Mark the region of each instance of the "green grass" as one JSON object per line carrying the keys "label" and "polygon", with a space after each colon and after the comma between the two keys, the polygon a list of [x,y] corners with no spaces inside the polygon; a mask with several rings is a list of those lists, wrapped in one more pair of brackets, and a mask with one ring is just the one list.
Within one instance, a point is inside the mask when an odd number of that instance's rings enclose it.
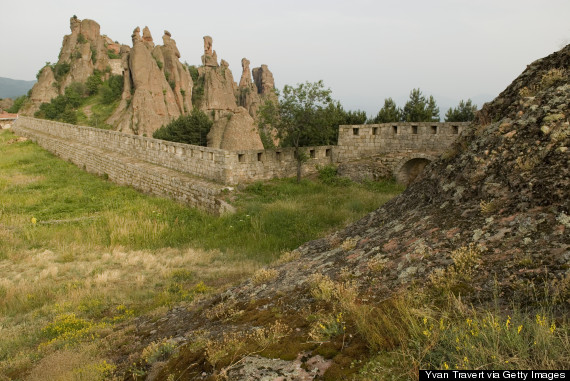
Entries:
{"label": "green grass", "polygon": [[[251,275],[261,267],[308,240],[317,238],[363,216],[400,192],[402,188],[392,183],[359,185],[345,182],[329,186],[318,180],[304,180],[300,184],[288,179],[253,184],[229,196],[238,213],[218,218],[169,200],[142,194],[130,188],[116,185],[58,158],[29,141],[21,141],[9,131],[1,131],[0,137],[0,296],[0,379],[45,378],[45,374],[60,375],[79,367],[109,371],[100,355],[106,350],[97,348],[117,324],[131,324],[134,317],[146,313],[160,314],[173,305],[190,302],[204,294],[211,294]],[[57,329],[61,334],[45,335]]]}
{"label": "green grass", "polygon": [[235,214],[218,218],[168,200],[144,195],[130,188],[117,186],[57,158],[30,142],[25,142],[6,145],[6,141],[14,138],[11,133],[5,132],[0,135],[0,210],[3,225],[13,233],[13,238],[0,242],[0,258],[18,250],[44,247],[52,250],[78,243],[90,247],[109,247],[120,246],[130,249],[157,249],[163,247],[217,249],[236,257],[245,257],[267,263],[275,259],[282,251],[289,250],[307,241],[339,228],[373,210],[400,192],[402,188],[394,183],[386,183],[361,185],[353,183],[342,186],[327,185],[317,180],[304,180],[298,184],[293,180],[288,179],[252,184],[236,196],[234,203],[238,210]]}

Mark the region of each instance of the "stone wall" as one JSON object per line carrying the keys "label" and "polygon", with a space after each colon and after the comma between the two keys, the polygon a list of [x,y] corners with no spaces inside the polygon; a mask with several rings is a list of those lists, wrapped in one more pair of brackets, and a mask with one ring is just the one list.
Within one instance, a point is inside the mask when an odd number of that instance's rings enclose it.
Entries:
{"label": "stone wall", "polygon": [[[296,175],[296,162],[293,148],[278,148],[270,150],[224,150],[164,141],[135,135],[20,116],[13,125],[14,132],[32,139],[51,152],[80,166],[91,172],[107,174],[114,182],[130,185],[143,191],[173,198],[216,214],[224,213],[232,208],[220,198],[225,186],[275,178],[292,177]],[[390,174],[403,183],[411,182],[420,170],[448,147],[469,123],[391,123],[389,124],[339,126],[339,146],[302,147],[308,159],[302,166],[303,175],[317,173],[318,167],[330,164],[341,164],[340,169],[351,176],[375,179]]]}
{"label": "stone wall", "polygon": [[[37,129],[41,125],[46,126],[45,121],[30,120],[20,117],[13,126],[13,131],[19,135],[27,137],[49,151],[60,157],[73,163],[89,172],[107,176],[112,181],[119,184],[131,186],[144,192],[174,199],[212,214],[218,215],[230,212],[234,209],[222,199],[226,187],[220,184],[204,181],[199,178],[135,159],[119,151],[114,151],[84,144],[64,137],[60,135],[51,135]],[[35,125],[36,129],[27,128],[31,124]]]}
{"label": "stone wall", "polygon": [[432,123],[423,122],[411,123],[392,123],[361,125],[339,125],[338,156],[340,162],[364,158],[371,155],[413,152],[444,152],[470,123],[448,123],[444,122]]}
{"label": "stone wall", "polygon": [[[55,139],[61,139],[63,145],[67,142],[76,142],[91,147],[120,154],[126,157],[150,163],[223,184],[236,184],[269,179],[276,177],[290,177],[296,175],[296,164],[292,148],[269,150],[255,150],[231,151],[171,142],[118,132],[20,116],[16,124],[15,133],[24,134],[29,137],[36,133],[46,134]],[[325,165],[333,162],[333,146],[304,147],[309,159],[303,166],[303,174],[315,173],[317,165]]]}

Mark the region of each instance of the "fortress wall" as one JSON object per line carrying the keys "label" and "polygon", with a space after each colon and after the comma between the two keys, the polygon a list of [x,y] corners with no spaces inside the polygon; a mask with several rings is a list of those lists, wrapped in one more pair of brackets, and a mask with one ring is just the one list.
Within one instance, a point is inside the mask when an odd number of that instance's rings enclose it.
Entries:
{"label": "fortress wall", "polygon": [[[232,151],[227,159],[225,169],[226,173],[225,177],[228,183],[236,183],[249,182],[274,178],[291,177],[296,176],[297,166],[297,162],[294,155],[294,148],[279,148],[268,150]],[[338,147],[332,146],[320,146],[316,147],[301,147],[307,156],[307,160],[302,166],[302,172],[304,175],[318,172],[316,167],[328,165],[334,162],[334,150]]]}
{"label": "fortress wall", "polygon": [[372,154],[381,154],[415,152],[441,152],[449,147],[469,124],[461,122],[435,122],[399,123],[392,123],[361,125],[339,125],[339,138],[338,142],[339,152],[339,160],[343,161],[363,158]]}
{"label": "fortress wall", "polygon": [[[268,150],[231,151],[171,142],[112,131],[20,116],[16,124],[29,131],[26,136],[30,137],[33,131],[45,134],[69,143],[75,142],[123,155],[127,158],[133,158],[206,179],[226,184],[237,184],[269,179],[277,177],[291,177],[296,175],[296,162],[293,148],[283,148]],[[308,159],[303,165],[303,174],[315,173],[317,165],[326,165],[333,162],[334,146],[304,147]]]}
{"label": "fortress wall", "polygon": [[229,151],[185,144],[170,142],[124,133],[46,120],[20,116],[17,124],[22,126],[29,130],[34,130],[54,136],[62,139],[71,140],[97,148],[113,151],[137,159],[214,181],[225,182],[223,166],[230,155]]}
{"label": "fortress wall", "polygon": [[[232,208],[218,197],[223,189],[223,184],[237,184],[269,179],[295,176],[297,164],[294,155],[294,148],[279,148],[268,150],[257,150],[231,151],[170,142],[123,133],[20,116],[13,125],[14,133],[28,137],[55,154],[69,160],[91,172],[107,174],[111,180],[120,184],[126,184],[147,192],[176,199],[218,215]],[[339,146],[301,147],[308,159],[302,166],[303,175],[316,173],[319,166],[344,163],[378,155],[384,156],[381,161],[387,172],[398,170],[394,165],[406,164],[406,160],[428,157],[432,158],[447,149],[469,123],[387,123],[389,124],[339,126]]]}
{"label": "fortress wall", "polygon": [[137,161],[129,161],[124,155],[111,152],[66,139],[41,133],[27,128],[20,119],[14,126],[14,133],[27,137],[47,150],[64,159],[68,160],[87,171],[101,175],[107,175],[110,180],[118,184],[131,186],[144,192],[174,199],[212,214],[219,215],[232,210],[230,206],[217,197],[223,192],[223,186],[210,183],[182,174],[173,177],[173,171]]}

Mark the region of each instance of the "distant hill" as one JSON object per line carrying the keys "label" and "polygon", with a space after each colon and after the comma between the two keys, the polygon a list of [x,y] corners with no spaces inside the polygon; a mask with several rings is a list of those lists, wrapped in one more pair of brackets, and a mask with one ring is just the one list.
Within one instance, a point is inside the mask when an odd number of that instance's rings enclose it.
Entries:
{"label": "distant hill", "polygon": [[16,80],[8,78],[0,77],[0,98],[15,98],[19,96],[24,95],[31,89],[36,82],[35,80],[28,81],[22,80]]}

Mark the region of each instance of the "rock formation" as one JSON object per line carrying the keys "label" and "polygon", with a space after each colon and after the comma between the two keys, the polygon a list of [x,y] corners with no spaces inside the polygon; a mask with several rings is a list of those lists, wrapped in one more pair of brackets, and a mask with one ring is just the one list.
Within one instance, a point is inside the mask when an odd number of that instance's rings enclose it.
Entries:
{"label": "rock formation", "polygon": [[[243,57],[242,62],[242,74],[239,86],[236,92],[236,97],[240,106],[244,107],[256,121],[259,108],[267,101],[276,103],[278,100],[275,92],[273,76],[266,64],[252,70],[254,82],[251,76],[249,67],[250,61]],[[276,131],[269,126],[262,131],[268,138],[272,140],[274,145],[278,145],[279,141],[276,135]]]}
{"label": "rock formation", "polygon": [[67,86],[74,82],[85,82],[90,75],[96,70],[103,72],[110,66],[112,60],[108,56],[108,38],[100,35],[100,27],[98,23],[90,19],[81,20],[73,16],[70,20],[71,34],[64,36],[58,62],[53,66],[56,72],[48,65],[42,69],[37,82],[33,87],[30,99],[22,110],[22,114],[31,115],[38,110],[41,103],[48,102],[59,94],[63,94]]}
{"label": "rock formation", "polygon": [[168,46],[155,46],[149,28],[145,27],[141,39],[139,26],[133,31],[132,38],[133,47],[128,53],[128,59],[124,60],[125,69],[123,99],[118,108],[108,121],[116,126],[119,131],[151,136],[154,131],[174,118],[188,112],[191,106],[189,97],[183,96],[182,92],[191,94],[192,82],[189,74],[182,66],[178,60],[179,53],[174,41],[167,35]]}
{"label": "rock formation", "polygon": [[[71,34],[64,37],[58,62],[54,65],[48,65],[41,70],[38,81],[32,90],[30,99],[22,110],[25,115],[33,115],[42,103],[48,102],[59,94],[63,94],[66,87],[75,82],[85,83],[94,72],[103,73],[104,80],[113,75],[123,75],[123,92],[119,104],[113,113],[105,122],[120,131],[149,136],[156,130],[173,119],[189,113],[196,106],[214,120],[211,137],[212,147],[232,149],[263,149],[254,119],[263,97],[273,93],[273,77],[265,65],[254,70],[259,87],[254,84],[249,73],[249,60],[240,81],[240,91],[226,61],[218,62],[216,51],[212,49],[213,41],[210,36],[204,36],[204,53],[202,57],[203,66],[198,68],[198,81],[194,84],[188,67],[180,62],[181,55],[170,32],[164,30],[163,45],[156,45],[148,27],[134,29],[132,36],[132,47],[118,44],[108,37],[100,34],[100,26],[93,20],[82,20],[72,17],[70,21]],[[242,96],[247,92],[251,93],[250,97]]]}
{"label": "rock formation", "polygon": [[[275,275],[261,285],[253,278],[193,307],[183,306],[165,313],[159,324],[155,315],[138,324],[136,338],[143,338],[139,351],[151,343],[174,336],[189,338],[180,345],[179,356],[168,361],[156,378],[161,379],[176,372],[180,375],[192,366],[197,379],[222,375],[229,380],[277,378],[287,374],[288,379],[314,379],[289,371],[301,357],[309,365],[308,360],[322,353],[324,342],[307,343],[312,331],[305,317],[311,310],[321,314],[338,311],[328,303],[338,291],[341,306],[346,301],[339,292],[350,293],[360,311],[385,311],[385,315],[370,314],[373,330],[360,330],[360,336],[398,325],[384,324],[398,308],[392,304],[406,289],[414,297],[422,292],[439,299],[441,283],[449,287],[443,297],[455,295],[453,305],[470,311],[486,305],[497,311],[515,309],[516,313],[528,314],[533,321],[534,314],[543,312],[545,302],[562,317],[568,316],[570,301],[570,149],[569,107],[570,103],[570,46],[532,64],[492,102],[484,106],[478,118],[443,157],[431,164],[404,193],[345,229],[305,244],[291,252],[289,262],[271,268]],[[240,358],[240,367],[227,367],[217,372],[204,360],[203,349],[196,349],[192,339],[203,332],[212,332],[208,339],[223,343],[228,332],[250,332],[261,327],[268,330],[275,321],[286,323],[299,346],[292,350],[290,344],[271,353],[271,357],[290,356],[288,361],[270,361],[258,354]],[[361,352],[354,350],[363,345],[350,330],[345,334],[344,327],[337,347],[339,355],[331,356],[331,371],[316,369],[314,373],[325,379],[340,379],[341,370],[359,366]],[[237,311],[239,318],[223,319],[209,311]],[[386,347],[398,356],[402,354],[400,345],[386,342]],[[451,279],[454,272],[468,272],[468,276]],[[389,328],[388,338],[400,328]]]}
{"label": "rock formation", "polygon": [[208,135],[208,147],[235,150],[263,149],[263,145],[255,122],[247,110],[237,104],[236,99],[237,84],[235,83],[227,62],[223,59],[218,66],[216,52],[212,50],[212,37],[204,36],[204,54],[201,59],[205,66],[199,67],[199,81],[202,87],[203,96],[198,107],[213,119],[214,123]]}
{"label": "rock formation", "polygon": [[217,56],[216,52],[212,50],[213,41],[212,37],[208,36],[204,36],[203,38],[204,42],[204,54],[202,57],[202,63],[204,66],[217,67],[218,65],[217,60]]}

